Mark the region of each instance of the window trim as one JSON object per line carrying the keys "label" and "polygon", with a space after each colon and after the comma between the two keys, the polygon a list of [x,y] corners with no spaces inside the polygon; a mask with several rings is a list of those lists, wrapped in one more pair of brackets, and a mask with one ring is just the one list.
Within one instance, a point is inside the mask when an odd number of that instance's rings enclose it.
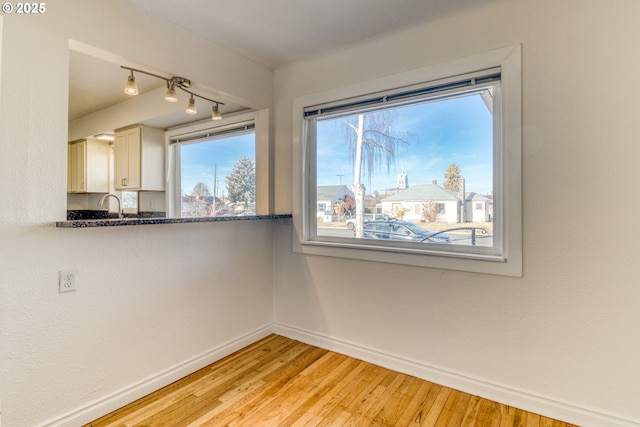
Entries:
{"label": "window trim", "polygon": [[[299,97],[293,101],[294,203],[293,220],[294,224],[293,249],[298,253],[456,270],[522,277],[522,251],[521,100],[521,45],[514,45],[454,60],[351,85]],[[304,112],[306,107],[331,103],[341,99],[364,97],[377,92],[443,79],[499,66],[501,73],[500,97],[502,114],[494,123],[501,136],[499,156],[495,158],[494,169],[495,206],[499,206],[502,223],[501,229],[494,230],[494,236],[501,251],[499,256],[480,253],[442,252],[432,248],[425,250],[408,247],[392,247],[368,243],[363,245],[352,239],[337,239],[331,242],[314,240],[310,233],[309,221],[316,221],[316,212],[310,212],[310,202],[312,198],[307,189],[315,186],[315,175],[314,164],[304,157],[308,147],[304,132],[313,132],[312,126],[305,125]]]}
{"label": "window trim", "polygon": [[192,124],[169,129],[165,134],[167,155],[166,172],[167,187],[166,196],[169,217],[179,218],[181,210],[180,201],[180,190],[177,178],[180,174],[180,159],[178,145],[173,141],[183,138],[188,139],[196,135],[228,129],[247,124],[253,124],[255,135],[255,157],[256,215],[268,215],[271,210],[271,196],[269,191],[270,181],[269,164],[270,160],[269,153],[269,109],[225,115],[222,120],[214,122],[207,120]]}

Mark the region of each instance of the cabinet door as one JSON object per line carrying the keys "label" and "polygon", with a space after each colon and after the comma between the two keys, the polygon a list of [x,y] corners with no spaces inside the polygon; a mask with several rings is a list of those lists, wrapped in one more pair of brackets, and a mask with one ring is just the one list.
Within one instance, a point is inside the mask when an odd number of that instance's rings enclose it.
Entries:
{"label": "cabinet door", "polygon": [[67,189],[68,192],[82,192],[86,191],[86,141],[80,141],[68,145],[68,166]]}
{"label": "cabinet door", "polygon": [[87,144],[86,140],[72,145],[76,146],[75,147],[75,169],[76,171],[75,176],[76,180],[73,191],[78,192],[83,192],[87,191],[86,172],[86,164]]}
{"label": "cabinet door", "polygon": [[115,178],[114,187],[117,189],[127,188],[126,186],[128,178],[128,149],[127,136],[125,132],[121,133],[116,133],[114,138],[115,162]]}
{"label": "cabinet door", "polygon": [[127,188],[134,189],[140,189],[142,185],[141,172],[142,135],[141,132],[141,128],[137,127],[126,131],[127,136],[128,150],[127,148],[128,156],[128,175]]}
{"label": "cabinet door", "polygon": [[73,177],[75,168],[74,166],[75,164],[73,150],[73,144],[68,144],[68,153],[67,176],[67,192],[73,192]]}
{"label": "cabinet door", "polygon": [[116,189],[125,190],[129,189],[133,190],[141,188],[141,129],[138,127],[115,133],[114,141],[115,147],[115,180],[114,184]]}

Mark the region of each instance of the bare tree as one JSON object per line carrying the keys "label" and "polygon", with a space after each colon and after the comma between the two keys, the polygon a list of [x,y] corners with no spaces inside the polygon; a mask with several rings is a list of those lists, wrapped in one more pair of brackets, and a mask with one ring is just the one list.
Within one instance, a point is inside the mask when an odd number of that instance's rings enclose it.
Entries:
{"label": "bare tree", "polygon": [[408,144],[408,135],[395,136],[392,127],[395,118],[390,110],[370,113],[360,114],[346,119],[345,133],[353,147],[354,157],[354,180],[353,189],[355,196],[355,210],[356,214],[355,237],[362,238],[364,234],[363,222],[365,187],[362,181],[363,169],[365,169],[370,183],[372,171],[384,160],[388,173],[395,158],[399,144]]}
{"label": "bare tree", "polygon": [[426,222],[430,222],[432,223],[436,222],[437,218],[438,210],[438,202],[431,200],[422,203],[421,214],[422,219]]}
{"label": "bare tree", "polygon": [[211,196],[211,193],[206,183],[202,182],[198,182],[194,187],[192,191],[192,195],[197,198],[199,199],[203,199],[206,197]]}

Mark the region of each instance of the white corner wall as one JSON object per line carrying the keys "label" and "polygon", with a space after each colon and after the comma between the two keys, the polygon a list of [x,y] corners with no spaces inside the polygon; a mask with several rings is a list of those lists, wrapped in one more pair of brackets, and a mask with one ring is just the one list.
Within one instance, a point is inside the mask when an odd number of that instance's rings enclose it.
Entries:
{"label": "white corner wall", "polygon": [[[39,16],[2,15],[0,102],[0,366],[2,426],[77,425],[144,394],[270,332],[273,317],[272,256],[273,221],[253,221],[83,229],[56,229],[53,222],[65,219],[66,201],[68,39],[78,40],[155,68],[185,75],[253,108],[270,108],[273,72],[128,7],[126,1],[64,0],[47,3],[47,12]],[[58,270],[73,268],[79,271],[79,291],[67,294],[57,293]]]}
{"label": "white corner wall", "polygon": [[636,258],[640,236],[633,215],[640,207],[634,191],[640,154],[640,97],[636,88],[640,69],[638,50],[640,3],[635,0],[605,1],[499,0],[481,3],[459,13],[329,55],[275,70],[275,129],[276,211],[297,213],[291,201],[292,103],[294,98],[521,42],[523,59],[523,278],[514,278],[295,254],[291,250],[292,232],[283,229],[275,235],[275,319],[278,332],[335,349],[495,399],[586,426],[640,425],[640,285],[640,264]]}

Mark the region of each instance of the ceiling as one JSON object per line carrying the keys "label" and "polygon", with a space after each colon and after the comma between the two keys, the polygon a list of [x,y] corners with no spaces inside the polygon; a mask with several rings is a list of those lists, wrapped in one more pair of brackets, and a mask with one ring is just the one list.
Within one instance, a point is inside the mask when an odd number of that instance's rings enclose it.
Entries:
{"label": "ceiling", "polygon": [[[127,0],[144,12],[170,22],[266,67],[273,69],[287,63],[341,50],[362,41],[399,31],[413,25],[438,18],[465,8],[494,0],[254,0]],[[72,120],[128,99],[122,90],[128,73],[116,64],[71,50],[70,66],[69,118]],[[184,110],[145,124],[165,128],[185,123]],[[135,78],[141,93],[164,86],[164,81],[137,73]],[[189,117],[191,122],[211,115],[208,107],[199,109],[199,115]],[[240,110],[242,106],[226,103],[221,108],[222,114]]]}
{"label": "ceiling", "polygon": [[259,64],[272,68],[286,63],[336,51],[363,40],[394,32],[419,23],[438,18],[466,7],[486,2],[491,0],[287,0],[128,0],[133,4],[148,13],[182,27],[210,41],[225,47]]}

